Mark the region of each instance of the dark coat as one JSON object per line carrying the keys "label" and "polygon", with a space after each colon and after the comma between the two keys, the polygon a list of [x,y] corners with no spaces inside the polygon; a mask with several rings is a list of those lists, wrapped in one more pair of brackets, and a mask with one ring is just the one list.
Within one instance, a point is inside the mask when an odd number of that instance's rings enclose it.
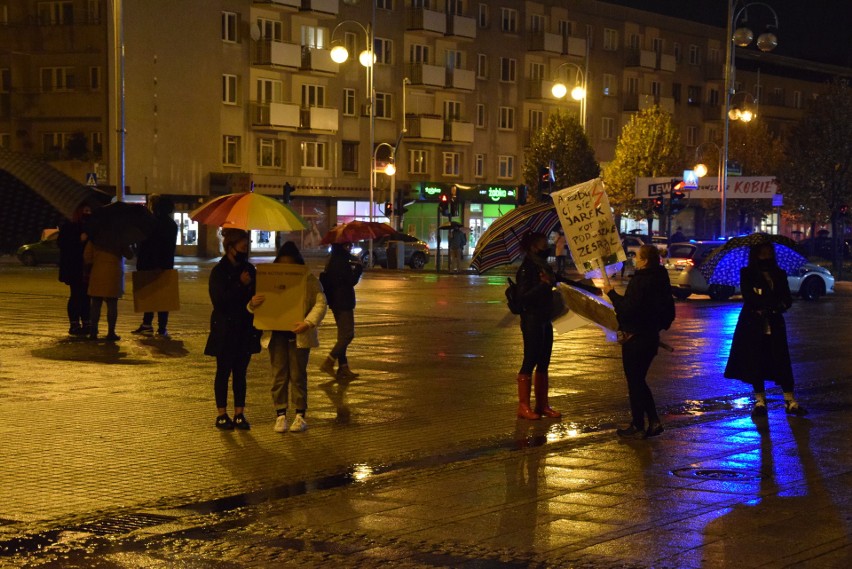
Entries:
{"label": "dark coat", "polygon": [[354,288],[361,278],[363,267],[356,259],[344,251],[333,251],[321,277],[322,284],[328,300],[328,306],[334,311],[354,310],[356,303]]}
{"label": "dark coat", "polygon": [[137,261],[136,266],[137,270],[172,269],[174,265],[178,227],[173,218],[168,215],[157,215],[154,231],[146,239],[137,245]]}
{"label": "dark coat", "polygon": [[80,221],[67,221],[60,226],[57,241],[60,254],[59,263],[59,281],[69,285],[83,284],[85,280],[84,263],[83,255],[87,241],[81,240],[81,236],[85,231],[84,223]]}
{"label": "dark coat", "polygon": [[724,374],[726,378],[737,379],[750,383],[767,379],[780,383],[791,382],[793,378],[784,317],[783,313],[792,306],[792,297],[785,272],[777,267],[765,272],[753,266],[746,266],[740,272],[743,304],[734,333],[728,361]]}
{"label": "dark coat", "polygon": [[527,254],[524,259],[516,274],[517,293],[522,309],[522,315],[550,320],[553,312],[553,286],[541,280],[541,272],[543,271],[553,276],[553,271],[542,258],[536,258],[534,254]]}
{"label": "dark coat", "polygon": [[[253,314],[248,311],[247,306],[255,291],[256,271],[254,266],[248,262],[235,266],[225,257],[212,269],[209,280],[209,293],[213,308],[210,324],[210,331],[204,352],[207,356],[216,356],[228,353],[258,353],[260,349],[260,335],[253,325]],[[246,270],[250,273],[252,281],[248,286],[241,284],[240,275]]]}
{"label": "dark coat", "polygon": [[666,327],[667,323],[662,321],[661,315],[672,313],[674,304],[669,277],[665,267],[659,265],[637,270],[628,285],[623,296],[613,290],[607,293],[615,309],[619,325],[619,329],[629,334],[649,334],[658,335],[660,330]]}

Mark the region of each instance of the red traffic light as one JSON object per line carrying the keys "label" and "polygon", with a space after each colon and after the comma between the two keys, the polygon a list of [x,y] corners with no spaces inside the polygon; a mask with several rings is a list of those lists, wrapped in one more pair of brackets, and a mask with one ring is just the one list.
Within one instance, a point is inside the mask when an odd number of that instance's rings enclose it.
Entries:
{"label": "red traffic light", "polygon": [[448,203],[448,196],[445,194],[441,194],[439,199],[442,204],[444,204]]}

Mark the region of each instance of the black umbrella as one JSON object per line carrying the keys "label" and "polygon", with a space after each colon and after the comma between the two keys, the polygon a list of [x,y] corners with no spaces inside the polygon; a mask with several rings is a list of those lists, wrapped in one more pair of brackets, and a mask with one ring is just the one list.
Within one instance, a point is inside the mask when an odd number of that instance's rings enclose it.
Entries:
{"label": "black umbrella", "polygon": [[144,205],[124,202],[114,202],[94,211],[89,221],[89,239],[96,245],[104,248],[119,249],[143,241],[153,232],[156,222],[155,217]]}

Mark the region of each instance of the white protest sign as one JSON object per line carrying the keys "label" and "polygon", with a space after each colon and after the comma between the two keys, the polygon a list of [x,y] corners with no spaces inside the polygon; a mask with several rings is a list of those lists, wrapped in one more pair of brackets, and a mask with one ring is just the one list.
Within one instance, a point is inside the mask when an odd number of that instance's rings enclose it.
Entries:
{"label": "white protest sign", "polygon": [[603,184],[599,178],[550,193],[560,219],[571,254],[578,271],[585,274],[606,265],[612,265],[627,258],[622,245]]}
{"label": "white protest sign", "polygon": [[305,316],[304,312],[308,269],[305,265],[286,263],[271,263],[257,265],[257,279],[256,292],[265,296],[265,300],[263,304],[255,309],[254,326],[261,330],[269,330],[292,331],[298,323],[302,322]]}

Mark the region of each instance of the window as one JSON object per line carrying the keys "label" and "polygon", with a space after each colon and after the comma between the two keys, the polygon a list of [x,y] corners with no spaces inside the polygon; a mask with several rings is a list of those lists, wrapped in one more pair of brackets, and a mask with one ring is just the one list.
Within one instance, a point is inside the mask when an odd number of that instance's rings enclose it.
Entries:
{"label": "window", "polygon": [[682,97],[682,85],[679,83],[673,83],[672,88],[672,97],[675,104],[680,104]]}
{"label": "window", "polygon": [[664,40],[658,37],[652,38],[652,48],[654,52],[658,55],[662,54],[664,47]]}
{"label": "window", "polygon": [[263,40],[282,41],[283,35],[283,25],[281,21],[267,19],[265,18],[257,18],[257,25],[260,31],[260,39]]}
{"label": "window", "polygon": [[710,48],[708,51],[708,63],[715,65],[721,65],[721,54],[719,48]]}
{"label": "window", "polygon": [[100,4],[101,0],[87,0],[87,8],[86,17],[88,23],[99,23],[101,18],[101,8]]}
{"label": "window", "polygon": [[412,44],[410,47],[410,59],[411,63],[418,63],[429,64],[430,58],[430,50],[429,46],[424,45],[420,44]]}
{"label": "window", "polygon": [[488,58],[486,54],[480,53],[477,56],[477,68],[476,70],[477,78],[482,79],[488,79]]}
{"label": "window", "polygon": [[544,31],[544,16],[541,14],[531,14],[529,24],[529,31],[535,33],[539,33]]}
{"label": "window", "polygon": [[603,95],[608,96],[616,95],[616,91],[615,87],[616,83],[616,79],[614,75],[604,73],[602,76],[602,91]]}
{"label": "window", "polygon": [[374,52],[375,62],[378,64],[384,64],[389,65],[393,64],[393,60],[392,56],[393,50],[393,41],[389,39],[378,38],[374,38]]}
{"label": "window", "polygon": [[327,35],[328,31],[324,28],[313,26],[301,26],[301,45],[308,48],[325,49],[327,45]]}
{"label": "window", "polygon": [[222,103],[229,105],[237,105],[237,75],[222,74]]}
{"label": "window", "polygon": [[428,162],[429,152],[426,150],[413,149],[409,151],[408,156],[409,160],[408,169],[408,174],[419,174],[423,175],[428,174]]}
{"label": "window", "polygon": [[464,15],[464,0],[447,0],[447,8],[446,13],[453,15]]}
{"label": "window", "polygon": [[103,153],[103,132],[91,132],[91,146],[93,155],[98,158],[102,157]]}
{"label": "window", "polygon": [[72,91],[75,87],[74,67],[46,67],[40,69],[41,81],[41,88],[42,92],[55,92]]}
{"label": "window", "polygon": [[240,159],[241,137],[232,135],[223,135],[222,159],[223,165],[238,165],[241,163]]}
{"label": "window", "polygon": [[485,158],[486,158],[484,154],[476,154],[474,160],[474,176],[477,178],[485,178]]}
{"label": "window", "polygon": [[498,130],[514,130],[514,113],[515,109],[512,107],[502,107],[502,105],[499,109],[499,119]]}
{"label": "window", "polygon": [[447,49],[445,56],[445,62],[447,69],[462,69],[462,51]]}
{"label": "window", "polygon": [[358,153],[359,143],[355,141],[342,141],[342,150],[341,154],[342,164],[342,172],[357,173],[358,169]]}
{"label": "window", "polygon": [[283,147],[284,141],[272,138],[259,138],[257,141],[257,166],[268,168],[282,168]]}
{"label": "window", "polygon": [[626,90],[628,94],[633,95],[638,94],[639,90],[639,79],[636,77],[627,77],[627,81]]}
{"label": "window", "polygon": [[707,99],[708,104],[712,106],[716,106],[720,105],[720,94],[719,90],[711,87],[708,91],[708,101]]}
{"label": "window", "polygon": [[476,111],[475,124],[476,128],[487,128],[487,117],[486,106],[483,104],[476,104]]}
{"label": "window", "polygon": [[451,121],[460,120],[461,116],[461,101],[448,100],[444,102],[444,119],[447,121]]}
{"label": "window", "polygon": [[393,102],[391,93],[375,93],[375,117],[383,119],[391,119],[392,117]]}
{"label": "window", "polygon": [[793,91],[793,107],[797,109],[801,109],[803,105],[803,99],[801,91]]}
{"label": "window", "polygon": [[258,78],[256,82],[256,100],[261,103],[279,103],[283,102],[283,85],[282,81],[262,78]]}
{"label": "window", "polygon": [[62,152],[65,149],[70,138],[70,134],[63,132],[48,132],[42,134],[42,138],[43,152],[48,155],[60,157]]}
{"label": "window", "polygon": [[697,145],[698,136],[697,135],[698,130],[696,126],[691,125],[687,127],[686,146],[689,147],[693,147]]}
{"label": "window", "polygon": [[38,11],[38,20],[41,25],[66,25],[73,24],[73,2],[69,0],[61,1],[39,2],[37,7]]}
{"label": "window", "polygon": [[101,67],[97,66],[89,67],[89,87],[91,91],[101,91],[102,82]]}
{"label": "window", "polygon": [[653,80],[651,82],[651,92],[653,96],[656,103],[660,103],[659,102],[661,95],[662,89],[662,85],[659,81]]}
{"label": "window", "polygon": [[701,56],[700,47],[696,45],[692,44],[689,47],[688,56],[690,65],[700,65],[701,61]]}
{"label": "window", "polygon": [[682,63],[682,49],[680,43],[676,42],[673,45],[673,51],[675,62],[678,64]]}
{"label": "window", "polygon": [[614,51],[618,49],[618,34],[617,30],[606,28],[604,30],[603,45],[603,49],[609,51]]}
{"label": "window", "polygon": [[637,50],[640,48],[640,39],[638,34],[630,33],[627,37],[627,45],[630,49]]}
{"label": "window", "polygon": [[487,4],[480,3],[478,7],[478,14],[477,23],[479,28],[483,29],[488,28],[490,20],[489,7]]}
{"label": "window", "polygon": [[696,106],[701,104],[701,87],[692,85],[687,87],[687,104],[690,105]]}
{"label": "window", "polygon": [[518,17],[518,11],[513,9],[505,8],[501,8],[501,31],[509,33],[517,33],[518,29],[518,25],[517,21]]}
{"label": "window", "polygon": [[557,23],[557,28],[558,34],[564,37],[568,37],[573,36],[574,22],[566,20],[559,20]]}
{"label": "window", "polygon": [[443,152],[443,176],[460,176],[460,165],[461,157],[459,153],[455,152]]}
{"label": "window", "polygon": [[393,0],[376,0],[376,8],[379,9],[389,10],[393,10]]}
{"label": "window", "polygon": [[303,141],[301,144],[301,166],[304,168],[325,169],[326,143],[313,141]]}
{"label": "window", "polygon": [[614,139],[615,123],[613,118],[609,117],[603,117],[601,125],[601,138],[604,140],[610,140]]}
{"label": "window", "polygon": [[303,84],[301,90],[301,108],[320,107],[325,107],[325,86],[312,84]]}
{"label": "window", "polygon": [[497,175],[498,179],[508,179],[514,177],[514,156],[508,155],[500,155],[498,158],[498,173]]}
{"label": "window", "polygon": [[708,141],[712,141],[719,140],[720,138],[719,134],[718,129],[712,127],[707,129],[707,139]]}
{"label": "window", "polygon": [[238,33],[239,27],[239,15],[236,13],[223,11],[221,18],[222,19],[221,24],[222,27],[221,32],[221,38],[224,42],[235,43],[239,41]]}
{"label": "window", "polygon": [[531,109],[528,116],[529,122],[529,126],[530,134],[533,135],[539,130],[541,129],[544,123],[544,114],[542,110]]}
{"label": "window", "polygon": [[356,116],[357,112],[356,99],[356,93],[354,89],[347,88],[343,90],[343,105],[342,112],[344,116]]}
{"label": "window", "polygon": [[540,81],[544,79],[545,75],[545,65],[542,63],[534,62],[530,62],[529,69],[529,79],[536,81]]}
{"label": "window", "polygon": [[500,80],[503,82],[510,82],[514,83],[516,80],[516,60],[513,58],[506,58],[500,57],[501,69],[501,73]]}

